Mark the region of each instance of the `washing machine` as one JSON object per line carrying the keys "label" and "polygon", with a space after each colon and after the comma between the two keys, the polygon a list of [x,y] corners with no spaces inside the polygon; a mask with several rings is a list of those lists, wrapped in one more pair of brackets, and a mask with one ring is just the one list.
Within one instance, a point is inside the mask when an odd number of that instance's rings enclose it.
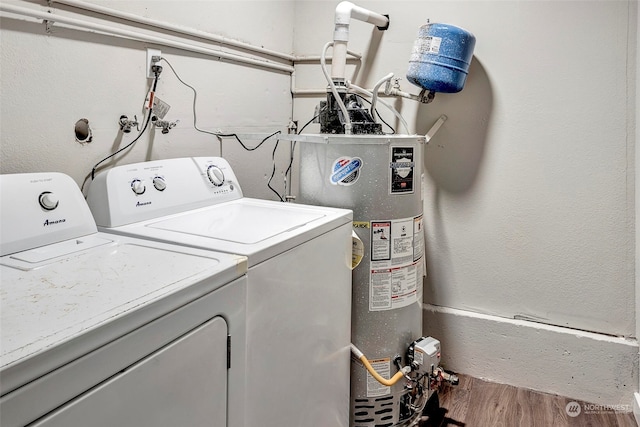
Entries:
{"label": "washing machine", "polygon": [[87,200],[100,230],[118,234],[241,255],[248,258],[247,287],[247,326],[245,422],[247,427],[305,427],[348,426],[350,374],[351,260],[352,210],[300,205],[244,197],[235,173],[225,159],[217,157],[198,157],[161,160],[115,167],[97,175],[89,187]]}
{"label": "washing machine", "polygon": [[245,365],[233,361],[245,358],[246,338],[246,281],[247,261],[244,257],[99,232],[84,198],[75,182],[67,176],[58,173],[0,175],[2,202],[0,210],[0,322],[0,424],[4,427],[137,426],[208,426],[223,427],[244,425],[244,409],[237,403],[244,399]]}

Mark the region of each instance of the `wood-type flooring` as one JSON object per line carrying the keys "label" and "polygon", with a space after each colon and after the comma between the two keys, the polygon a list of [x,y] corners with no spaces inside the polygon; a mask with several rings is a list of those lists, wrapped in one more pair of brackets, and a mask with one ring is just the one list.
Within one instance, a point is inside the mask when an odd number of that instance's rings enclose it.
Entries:
{"label": "wood-type flooring", "polygon": [[431,415],[423,417],[419,427],[590,427],[638,427],[631,412],[616,411],[615,409],[631,409],[630,407],[616,408],[608,408],[563,397],[486,381],[471,377],[461,375],[459,386],[444,386],[438,395],[439,407],[432,407]]}

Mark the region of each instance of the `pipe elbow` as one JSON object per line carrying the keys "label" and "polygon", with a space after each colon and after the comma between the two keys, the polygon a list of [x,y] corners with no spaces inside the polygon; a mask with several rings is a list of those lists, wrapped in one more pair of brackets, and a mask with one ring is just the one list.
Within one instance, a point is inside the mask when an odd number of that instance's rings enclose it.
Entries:
{"label": "pipe elbow", "polygon": [[344,78],[344,69],[346,61],[346,45],[349,40],[349,25],[352,18],[378,26],[379,29],[388,29],[389,21],[388,17],[379,14],[357,6],[348,1],[343,1],[337,5],[335,13],[335,25],[333,37],[334,43],[334,57],[332,60],[332,77]]}
{"label": "pipe elbow", "polygon": [[384,15],[365,9],[347,1],[343,1],[337,5],[335,13],[335,25],[349,25],[350,19],[355,19],[375,25],[381,30],[386,30],[389,25],[389,19],[388,15]]}
{"label": "pipe elbow", "polygon": [[335,25],[341,24],[345,25],[344,24],[348,25],[350,21],[352,12],[355,6],[352,2],[344,1],[337,5],[335,12]]}
{"label": "pipe elbow", "polygon": [[336,6],[335,17],[334,41],[339,42],[348,42],[349,38],[349,28],[351,17],[352,12],[355,5],[352,3],[347,1],[343,1]]}

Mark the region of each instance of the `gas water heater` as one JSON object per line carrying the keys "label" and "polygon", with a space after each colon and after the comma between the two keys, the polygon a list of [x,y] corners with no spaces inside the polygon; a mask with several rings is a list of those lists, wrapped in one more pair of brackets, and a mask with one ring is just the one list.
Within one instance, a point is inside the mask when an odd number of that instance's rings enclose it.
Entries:
{"label": "gas water heater", "polygon": [[[429,136],[385,134],[376,119],[375,107],[381,82],[391,80],[387,75],[370,93],[350,83],[345,77],[345,68],[350,19],[356,19],[376,25],[382,31],[389,27],[389,18],[343,1],[336,9],[334,40],[325,46],[321,62],[329,87],[326,100],[319,105],[320,134],[288,135],[299,147],[299,192],[296,202],[353,209],[354,253],[352,291],[352,343],[350,427],[377,427],[410,426],[418,423],[427,402],[441,381],[458,381],[439,367],[441,352],[439,340],[422,336],[422,295],[425,266],[423,206],[423,147]],[[474,36],[458,27],[428,24],[421,28],[410,59],[409,80],[424,89],[419,97],[386,87],[386,92],[430,103],[436,92],[458,92],[464,84],[475,41]],[[333,46],[331,77],[326,69],[324,57],[328,46]],[[372,97],[372,106],[366,109],[360,101],[363,93]]]}
{"label": "gas water heater", "polygon": [[[356,258],[362,257],[352,273],[352,341],[355,351],[351,369],[351,396],[350,425],[354,427],[394,426],[420,412],[431,393],[431,375],[435,375],[440,359],[439,342],[432,338],[422,338],[422,290],[424,267],[424,233],[421,180],[424,137],[395,135],[300,135],[300,193],[296,201],[314,205],[337,206],[354,210],[354,249]],[[368,371],[359,358],[366,355],[372,370]],[[376,380],[376,372],[384,381]]]}

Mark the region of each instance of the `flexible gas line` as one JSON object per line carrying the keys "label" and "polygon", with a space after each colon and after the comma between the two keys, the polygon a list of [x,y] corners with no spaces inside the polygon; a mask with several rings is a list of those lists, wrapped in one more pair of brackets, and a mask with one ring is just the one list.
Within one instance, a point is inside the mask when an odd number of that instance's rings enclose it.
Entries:
{"label": "flexible gas line", "polygon": [[351,344],[351,350],[356,357],[362,362],[364,366],[367,370],[377,381],[383,385],[387,386],[391,386],[398,382],[402,378],[411,371],[411,367],[406,366],[399,371],[392,377],[390,379],[386,379],[379,374],[372,366],[364,354],[353,344]]}

